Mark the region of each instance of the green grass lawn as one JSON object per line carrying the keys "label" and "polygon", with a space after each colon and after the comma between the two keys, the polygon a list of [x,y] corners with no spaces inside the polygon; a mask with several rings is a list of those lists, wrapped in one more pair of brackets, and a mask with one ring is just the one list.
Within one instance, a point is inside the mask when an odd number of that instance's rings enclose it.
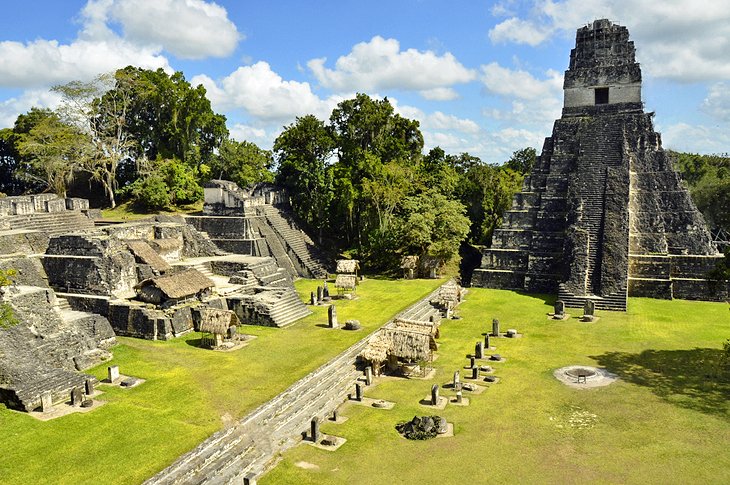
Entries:
{"label": "green grass lawn", "polygon": [[201,212],[203,207],[203,201],[177,208],[173,211],[155,211],[149,212],[136,207],[133,203],[128,201],[118,205],[113,209],[109,208],[101,210],[103,218],[112,221],[120,221],[125,222],[148,218],[158,214],[165,214],[180,215]]}
{"label": "green grass lawn", "polygon": [[[43,423],[23,413],[8,410],[0,404],[0,483],[17,484],[63,483],[76,484],[122,484],[139,483],[165,467],[232,419],[240,418],[384,323],[396,313],[428,294],[442,282],[433,280],[394,281],[382,280],[367,280],[358,288],[359,300],[337,302],[338,319],[343,322],[349,318],[359,318],[364,329],[358,332],[334,331],[326,328],[327,310],[325,306],[314,308],[314,314],[288,327],[281,329],[245,326],[243,332],[258,336],[244,349],[227,353],[212,352],[194,346],[201,335],[196,333],[168,342],[155,342],[129,338],[119,338],[120,345],[114,348],[114,360],[89,371],[101,379],[105,377],[107,365],[118,364],[122,373],[147,379],[143,385],[127,390],[99,386],[105,393],[98,398],[107,404],[87,414],[73,414]],[[295,284],[303,299],[320,281],[300,280]]]}
{"label": "green grass lawn", "polygon": [[[260,484],[323,484],[600,483],[730,483],[730,383],[720,383],[710,378],[723,341],[730,336],[730,318],[727,304],[630,298],[628,312],[599,312],[600,320],[589,324],[574,318],[564,321],[550,321],[545,314],[552,309],[541,298],[497,290],[471,289],[458,312],[464,318],[443,323],[434,380],[385,380],[366,390],[365,395],[397,402],[390,412],[346,404],[340,410],[349,420],[343,424],[324,423],[322,431],[346,438],[347,442],[334,453],[302,444],[288,452],[276,468],[258,480]],[[472,399],[469,407],[448,406],[444,411],[429,411],[417,402],[428,394],[432,383],[449,383],[455,370],[462,369],[483,331],[490,329],[493,316],[499,318],[503,329],[516,328],[525,335],[520,339],[497,339],[492,341],[507,362],[493,364],[501,381]],[[399,422],[424,414],[440,414],[455,424],[455,437],[414,442],[401,438],[393,428]],[[570,389],[552,376],[554,369],[573,364],[604,366],[621,377],[607,388]],[[450,390],[441,388],[442,395],[454,395]],[[569,309],[570,313],[581,315],[581,310]]]}

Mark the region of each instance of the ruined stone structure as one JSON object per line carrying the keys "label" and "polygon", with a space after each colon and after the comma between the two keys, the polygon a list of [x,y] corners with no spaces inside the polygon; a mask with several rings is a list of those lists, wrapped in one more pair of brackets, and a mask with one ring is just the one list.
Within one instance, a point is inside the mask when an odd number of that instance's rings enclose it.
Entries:
{"label": "ruined stone structure", "polygon": [[203,216],[187,216],[188,222],[200,231],[206,232],[218,247],[228,252],[255,256],[269,256],[274,258],[279,266],[285,269],[293,276],[312,278],[326,278],[328,273],[326,260],[308,235],[299,228],[286,208],[286,200],[282,193],[269,185],[263,184],[250,190],[243,190],[233,182],[221,180],[212,180],[204,186],[205,199]]}
{"label": "ruined stone structure", "polygon": [[12,312],[12,319],[0,321],[0,401],[13,409],[29,411],[69,401],[72,395],[83,396],[87,389],[92,389],[97,378],[79,372],[110,358],[109,348],[115,343],[115,335],[107,319],[97,314],[74,310],[49,287],[41,259],[48,245],[49,234],[93,228],[93,222],[86,214],[88,202],[81,199],[61,199],[51,193],[31,196],[0,198],[0,269],[15,269],[14,284],[0,289],[0,304]]}
{"label": "ruined stone structure", "polygon": [[277,266],[273,258],[225,254],[205,236],[186,223],[184,218],[158,217],[152,220],[101,227],[95,231],[52,237],[43,260],[49,283],[76,309],[92,311],[108,317],[117,335],[166,340],[198,329],[202,306],[234,311],[243,323],[281,327],[311,313],[295,293],[289,273]]}
{"label": "ruined stone structure", "polygon": [[705,279],[706,273],[713,268],[719,256],[704,222],[661,145],[660,135],[653,130],[652,113],[644,113],[641,97],[641,72],[627,28],[605,20],[598,20],[578,30],[564,82],[564,104],[562,117],[555,122],[552,136],[547,138],[533,170],[525,179],[522,191],[515,195],[512,208],[504,214],[503,226],[494,232],[491,248],[484,251],[481,268],[474,271],[472,284],[476,286],[524,290],[531,292],[556,293],[568,306],[582,307],[586,299],[594,300],[596,308],[625,310],[628,295],[659,298],[718,299],[727,297],[727,287],[712,290]]}

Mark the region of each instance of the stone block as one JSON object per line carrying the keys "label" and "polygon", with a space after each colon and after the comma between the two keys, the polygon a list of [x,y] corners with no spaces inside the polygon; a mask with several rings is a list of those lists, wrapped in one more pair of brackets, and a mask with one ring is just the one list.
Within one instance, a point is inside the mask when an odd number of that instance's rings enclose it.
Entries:
{"label": "stone block", "polygon": [[108,376],[107,378],[109,383],[115,383],[119,380],[120,376],[119,366],[114,365],[116,366],[109,366],[108,369]]}

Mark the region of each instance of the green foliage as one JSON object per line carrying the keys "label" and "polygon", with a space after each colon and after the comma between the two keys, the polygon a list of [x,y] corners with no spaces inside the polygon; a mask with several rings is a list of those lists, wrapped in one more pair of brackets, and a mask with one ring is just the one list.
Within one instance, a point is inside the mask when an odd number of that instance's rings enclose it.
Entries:
{"label": "green foliage", "polygon": [[498,166],[479,163],[470,165],[462,178],[458,193],[460,201],[467,207],[467,213],[471,222],[469,238],[474,244],[489,244],[494,230],[501,224],[503,213],[510,208],[514,194],[520,190],[523,179],[523,175],[505,166]]}
{"label": "green foliage", "polygon": [[697,208],[702,212],[710,225],[730,231],[730,157],[714,155],[702,155],[678,152],[669,152],[673,158],[675,169],[679,171],[683,179],[687,183]]}
{"label": "green foliage", "polygon": [[41,181],[51,190],[60,196],[65,197],[67,186],[74,177],[82,160],[86,159],[91,150],[91,141],[88,135],[76,127],[61,120],[55,113],[51,113],[39,119],[28,132],[21,137],[17,144],[18,153],[27,160],[31,169],[26,175]]}
{"label": "green foliage", "polygon": [[0,303],[0,329],[8,329],[16,326],[19,322],[15,316],[13,310],[8,304],[4,303]]}
{"label": "green foliage", "polygon": [[537,156],[536,149],[531,147],[527,147],[520,150],[515,151],[510,159],[505,164],[506,168],[508,168],[523,175],[529,173],[532,169],[536,161]]}
{"label": "green foliage", "polygon": [[333,171],[327,164],[336,146],[330,130],[312,114],[299,118],[285,129],[274,142],[274,150],[279,164],[276,181],[288,191],[293,209],[299,218],[318,233],[320,238],[324,229],[330,226],[328,209],[333,199]]}
{"label": "green foliage", "polygon": [[[201,85],[193,88],[180,71],[169,76],[162,68],[155,71],[129,66],[115,72],[116,86],[100,99],[99,105],[115,105],[121,97],[128,97],[131,101],[125,109],[127,133],[136,141],[135,158],[143,157],[152,160],[160,158],[176,158],[191,166],[210,162],[214,152],[228,135],[224,116],[214,113],[206,96],[206,89]],[[106,111],[112,113],[119,111],[111,106]]]}
{"label": "green foliage", "polygon": [[403,205],[403,216],[399,224],[402,232],[402,247],[406,248],[406,253],[432,256],[446,262],[457,256],[460,243],[466,236],[469,230],[469,220],[464,214],[466,209],[459,201],[451,200],[442,194],[426,192],[406,199]]}
{"label": "green foliage", "polygon": [[[233,181],[241,187],[247,187],[256,183],[273,181],[273,174],[271,170],[273,163],[273,158],[271,152],[261,149],[253,143],[245,141],[241,142],[226,138],[222,143],[217,154],[211,158],[210,167],[205,169],[210,171],[205,175]],[[201,176],[205,177],[201,172]]]}
{"label": "green foliage", "polygon": [[11,285],[14,282],[13,277],[17,274],[15,269],[5,269],[7,270],[0,269],[0,287]]}
{"label": "green foliage", "polygon": [[203,190],[197,181],[197,170],[190,168],[178,160],[160,160],[151,172],[123,189],[119,194],[130,198],[134,203],[147,210],[164,210],[179,206],[193,203],[203,199]]}

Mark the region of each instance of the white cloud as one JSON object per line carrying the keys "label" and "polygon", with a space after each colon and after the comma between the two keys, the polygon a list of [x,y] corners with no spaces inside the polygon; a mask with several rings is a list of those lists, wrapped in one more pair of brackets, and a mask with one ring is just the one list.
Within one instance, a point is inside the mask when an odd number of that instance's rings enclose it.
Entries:
{"label": "white cloud", "polygon": [[730,83],[726,82],[721,82],[715,84],[710,87],[709,92],[702,105],[703,110],[715,118],[725,122],[730,122]]}
{"label": "white cloud", "polygon": [[224,57],[232,54],[242,36],[234,25],[228,18],[226,9],[214,3],[198,0],[122,0],[98,2],[91,0],[89,4],[97,4],[101,9],[105,7],[108,18],[119,23],[123,29],[125,38],[134,44],[158,46],[180,58],[199,59],[211,56],[216,57]]}
{"label": "white cloud", "polygon": [[229,127],[230,137],[239,141],[247,141],[255,144],[260,148],[270,150],[272,147],[275,139],[281,131],[281,127],[277,130],[246,124],[242,123],[237,123]]}
{"label": "white cloud", "polygon": [[54,40],[38,40],[26,44],[10,41],[0,42],[0,87],[38,87],[67,82],[71,80],[89,80],[101,73],[109,72],[131,64],[144,68],[155,69],[160,68],[171,69],[166,59],[153,50],[138,48],[120,39],[115,39],[110,41],[94,42],[79,40],[67,45],[62,45]]}
{"label": "white cloud", "polygon": [[425,128],[440,130],[452,130],[468,134],[478,134],[481,130],[478,124],[472,120],[468,119],[459,118],[453,115],[445,114],[439,111],[436,111],[426,117],[423,123]]}
{"label": "white cloud", "polygon": [[272,71],[268,63],[261,61],[249,66],[243,66],[224,78],[217,82],[205,75],[194,76],[191,80],[191,84],[204,84],[215,111],[226,111],[232,109],[241,109],[259,120],[292,122],[294,117],[312,114],[322,119],[327,119],[335,105],[344,98],[333,96],[322,99],[314,93],[308,82],[288,81],[283,79],[276,72]]}
{"label": "white cloud", "polygon": [[686,123],[678,123],[661,130],[663,147],[685,152],[712,154],[727,153],[730,146],[730,133],[727,128],[718,126],[712,127],[701,125],[690,125]]}
{"label": "white cloud", "polygon": [[21,96],[8,99],[0,102],[0,128],[9,128],[13,126],[19,114],[28,112],[32,107],[41,108],[49,108],[53,109],[57,107],[61,100],[60,95],[45,89],[39,90],[29,90],[24,92]]}
{"label": "white cloud", "polygon": [[465,67],[450,53],[439,55],[429,50],[424,52],[413,49],[401,51],[399,42],[395,39],[385,39],[377,35],[369,41],[356,44],[350,53],[337,59],[334,69],[325,67],[326,58],[311,59],[307,65],[321,85],[337,92],[368,91],[395,89],[419,91],[426,99],[453,99],[455,92],[442,90],[455,84],[469,82],[477,76],[473,71]]}
{"label": "white cloud", "polygon": [[515,97],[521,99],[534,100],[559,95],[562,91],[562,75],[556,71],[552,70],[547,71],[547,79],[539,80],[527,71],[504,68],[495,62],[482,66],[482,75],[481,79],[486,88],[491,92],[502,96]]}
{"label": "white cloud", "polygon": [[442,101],[446,101],[456,99],[459,97],[457,92],[451,88],[440,87],[442,88],[436,88],[425,90],[419,91],[419,94],[424,98],[428,100]]}
{"label": "white cloud", "polygon": [[522,18],[513,16],[496,25],[489,33],[493,42],[512,42],[536,45],[556,35],[572,37],[576,29],[598,18],[608,18],[628,27],[638,49],[637,58],[646,72],[654,76],[689,82],[726,79],[730,76],[730,10],[726,0],[674,0],[670,2],[658,2],[651,0],[613,1],[609,0],[533,0],[532,6]]}
{"label": "white cloud", "polygon": [[490,40],[495,43],[502,43],[511,42],[535,46],[543,42],[551,34],[548,30],[540,28],[529,21],[525,21],[515,17],[513,17],[496,25],[489,33]]}

